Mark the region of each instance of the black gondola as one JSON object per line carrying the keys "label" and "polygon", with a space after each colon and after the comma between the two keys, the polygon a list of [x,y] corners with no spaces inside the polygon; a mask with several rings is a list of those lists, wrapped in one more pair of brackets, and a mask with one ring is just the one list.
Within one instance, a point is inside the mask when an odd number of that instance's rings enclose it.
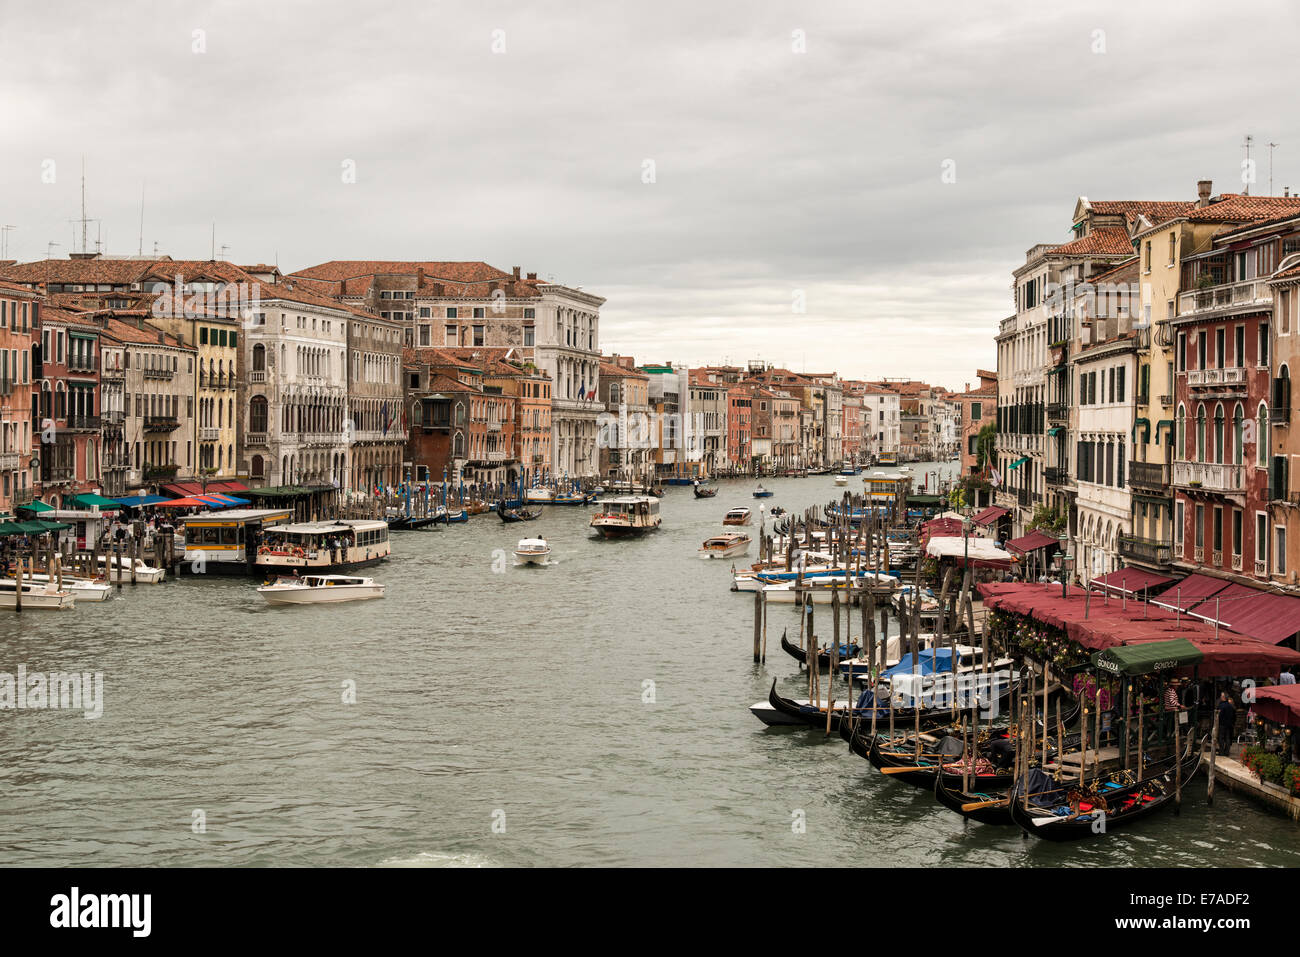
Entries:
{"label": "black gondola", "polygon": [[[781,641],[781,648],[801,663],[806,664],[807,660],[807,652],[789,642],[787,636],[787,632],[783,630]],[[853,644],[847,646],[847,653],[843,653],[846,647],[841,643],[841,653],[838,660],[842,661],[857,657],[861,650],[860,646]],[[831,655],[829,650],[823,649],[818,652],[818,668],[829,668],[831,661]]]}
{"label": "black gondola", "polygon": [[499,510],[498,515],[503,523],[511,523],[536,520],[540,515],[542,510],[539,508],[531,510],[523,507],[513,509],[505,508]]}
{"label": "black gondola", "polygon": [[[1176,777],[1181,768],[1182,784],[1189,784],[1202,765],[1202,750],[1208,735],[1195,745],[1189,737],[1187,752],[1178,761],[1171,756],[1162,772],[1146,778],[1141,782],[1084,793],[1077,782],[1061,783],[1050,794],[1061,794],[1065,799],[1058,804],[1040,800],[1034,810],[1027,810],[1020,795],[1023,788],[1034,786],[1032,777],[1018,783],[1010,794],[1009,811],[1011,819],[1027,833],[1046,840],[1061,842],[1086,838],[1105,833],[1151,816],[1174,802]],[[1068,813],[1057,813],[1064,808]]]}
{"label": "black gondola", "polygon": [[716,496],[718,492],[717,487],[708,488],[698,485],[694,487],[694,497],[698,499],[712,498]]}
{"label": "black gondola", "polygon": [[[826,728],[826,709],[813,704],[803,705],[778,695],[776,691],[776,679],[774,679],[769,695],[769,703],[779,712],[811,726]],[[854,707],[850,716],[846,707],[832,710],[830,729],[837,732],[848,723],[845,718],[855,718],[869,723],[874,709],[878,722],[889,720],[890,708]],[[949,708],[922,708],[919,720],[923,729],[950,722],[951,714]],[[913,709],[894,709],[894,721],[913,723],[917,720]]]}

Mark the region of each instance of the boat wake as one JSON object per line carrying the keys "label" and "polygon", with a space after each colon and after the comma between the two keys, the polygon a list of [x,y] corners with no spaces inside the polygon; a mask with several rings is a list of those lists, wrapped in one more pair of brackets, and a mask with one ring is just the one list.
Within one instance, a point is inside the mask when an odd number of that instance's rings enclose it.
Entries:
{"label": "boat wake", "polygon": [[377,867],[412,868],[478,868],[499,867],[497,863],[482,855],[469,853],[421,852],[413,856],[399,856],[386,859],[378,863]]}

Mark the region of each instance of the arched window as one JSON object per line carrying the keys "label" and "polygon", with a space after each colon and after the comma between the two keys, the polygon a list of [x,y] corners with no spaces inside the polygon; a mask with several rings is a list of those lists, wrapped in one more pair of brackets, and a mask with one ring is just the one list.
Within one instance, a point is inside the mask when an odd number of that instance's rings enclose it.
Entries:
{"label": "arched window", "polygon": [[422,403],[416,401],[411,404],[410,417],[411,427],[418,428],[422,426]]}
{"label": "arched window", "polygon": [[[462,432],[456,432],[454,436],[453,445],[453,458],[464,458],[464,436]],[[463,409],[463,406],[458,405],[458,409]]]}
{"label": "arched window", "polygon": [[1243,461],[1244,413],[1242,405],[1238,403],[1234,406],[1232,427],[1233,445],[1232,464],[1241,465]]}
{"label": "arched window", "polygon": [[1179,460],[1186,460],[1186,411],[1184,406],[1180,404],[1177,411],[1176,420],[1176,458]]}
{"label": "arched window", "polygon": [[250,466],[250,477],[259,479],[264,477],[264,461],[262,455],[255,455],[251,457]]}
{"label": "arched window", "polygon": [[1269,433],[1269,421],[1267,403],[1261,402],[1258,407],[1256,429],[1256,465],[1260,467],[1268,467],[1268,455],[1271,444]]}
{"label": "arched window", "polygon": [[268,401],[263,395],[254,395],[250,401],[249,410],[249,431],[255,433],[268,431]]}
{"label": "arched window", "polygon": [[252,352],[252,371],[265,371],[266,365],[266,353],[265,346],[261,343],[254,345]]}
{"label": "arched window", "polygon": [[1214,462],[1221,464],[1225,461],[1224,455],[1225,447],[1224,422],[1224,411],[1221,403],[1216,405],[1214,416]]}
{"label": "arched window", "polygon": [[1206,429],[1207,423],[1205,407],[1202,404],[1197,410],[1196,461],[1203,463],[1210,461],[1207,455],[1207,433]]}

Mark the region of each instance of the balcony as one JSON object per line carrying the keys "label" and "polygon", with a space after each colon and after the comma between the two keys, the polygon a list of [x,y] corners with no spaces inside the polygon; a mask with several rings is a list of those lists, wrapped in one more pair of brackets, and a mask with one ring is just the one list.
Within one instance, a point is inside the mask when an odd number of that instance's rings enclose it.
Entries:
{"label": "balcony", "polygon": [[1240,465],[1178,461],[1173,463],[1172,485],[1187,489],[1201,489],[1207,491],[1225,493],[1241,493],[1245,492],[1246,466]]}
{"label": "balcony", "polygon": [[199,441],[204,442],[214,442],[219,440],[220,436],[220,429],[213,427],[204,427],[199,430]]}
{"label": "balcony", "polygon": [[1276,425],[1283,424],[1289,425],[1290,417],[1290,409],[1288,405],[1283,407],[1273,408],[1268,409],[1271,422]]}
{"label": "balcony", "polygon": [[1119,552],[1121,557],[1126,560],[1154,566],[1168,566],[1172,561],[1172,547],[1170,542],[1166,541],[1129,537],[1121,537],[1119,543]]}
{"label": "balcony", "polygon": [[109,455],[104,459],[103,466],[106,471],[125,471],[131,468],[129,458],[123,455]]}
{"label": "balcony", "polygon": [[175,431],[179,426],[179,422],[177,418],[169,416],[144,416],[144,431],[148,433],[165,433]]}
{"label": "balcony", "polygon": [[175,374],[173,370],[156,368],[152,369],[147,368],[142,370],[143,378],[148,379],[169,380],[173,379]]}
{"label": "balcony", "polygon": [[1169,394],[1163,394],[1158,397],[1159,404],[1163,407],[1172,407],[1173,403],[1173,395]]}
{"label": "balcony", "polygon": [[1168,463],[1130,462],[1128,466],[1128,481],[1131,486],[1162,491],[1169,487],[1171,467]]}
{"label": "balcony", "polygon": [[101,427],[101,420],[99,416],[85,415],[69,415],[66,420],[66,429],[73,431],[98,431]]}
{"label": "balcony", "polygon": [[102,421],[105,426],[113,425],[120,426],[124,423],[126,412],[120,409],[115,409],[106,411],[102,415]]}
{"label": "balcony", "polygon": [[1016,490],[1017,505],[1026,507],[1031,505],[1033,500],[1031,490],[1024,488]]}
{"label": "balcony", "polygon": [[67,367],[70,373],[92,373],[96,371],[98,364],[93,357],[85,357],[69,356]]}
{"label": "balcony", "polygon": [[1064,423],[1068,421],[1069,413],[1071,406],[1066,403],[1051,403],[1047,405],[1046,415],[1049,421],[1060,422]]}
{"label": "balcony", "polygon": [[507,460],[507,453],[503,451],[490,451],[486,453],[486,460],[489,462],[502,462]]}
{"label": "balcony", "polygon": [[125,370],[119,367],[105,367],[101,372],[100,380],[104,382],[123,381],[125,378]]}
{"label": "balcony", "polygon": [[1253,279],[1181,293],[1179,297],[1179,319],[1228,311],[1241,311],[1254,307],[1269,308],[1273,300],[1272,291],[1266,280]]}
{"label": "balcony", "polygon": [[1254,574],[1258,577],[1263,577],[1267,575],[1267,563],[1263,560],[1256,559],[1254,562]]}
{"label": "balcony", "polygon": [[20,466],[20,455],[16,452],[0,452],[0,471],[12,471],[17,470]]}
{"label": "balcony", "polygon": [[250,432],[246,433],[244,443],[246,447],[266,447],[268,444],[268,433],[264,432]]}
{"label": "balcony", "polygon": [[1243,570],[1243,557],[1239,554],[1235,554],[1231,556],[1231,570],[1239,572]]}
{"label": "balcony", "polygon": [[1044,471],[1044,477],[1046,484],[1059,486],[1068,485],[1071,481],[1071,477],[1068,468],[1062,467],[1047,467]]}
{"label": "balcony", "polygon": [[1193,549],[1193,561],[1198,564],[1203,564],[1204,560],[1204,546],[1200,545],[1196,545]]}
{"label": "balcony", "polygon": [[27,504],[33,501],[35,497],[34,489],[30,488],[23,488],[14,490],[12,498],[12,505],[17,506]]}
{"label": "balcony", "polygon": [[267,372],[264,370],[253,370],[248,373],[250,383],[256,384],[265,383],[267,379]]}
{"label": "balcony", "polygon": [[41,481],[44,483],[59,483],[70,482],[74,480],[74,467],[70,466],[54,466],[42,467],[41,474]]}
{"label": "balcony", "polygon": [[1247,384],[1247,370],[1242,367],[1229,367],[1225,368],[1212,368],[1187,371],[1187,378],[1189,387],[1239,387],[1244,388]]}

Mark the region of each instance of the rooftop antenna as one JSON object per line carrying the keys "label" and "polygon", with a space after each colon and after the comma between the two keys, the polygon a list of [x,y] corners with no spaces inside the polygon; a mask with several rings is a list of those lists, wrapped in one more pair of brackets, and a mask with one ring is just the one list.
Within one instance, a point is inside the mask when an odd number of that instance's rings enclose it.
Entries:
{"label": "rooftop antenna", "polygon": [[227,250],[230,248],[228,244],[222,244],[220,248],[221,254],[221,258],[223,261],[227,259]]}
{"label": "rooftop antenna", "polygon": [[[1245,165],[1248,171],[1249,169],[1251,147],[1253,142],[1253,135],[1247,134],[1243,143],[1245,154]],[[1243,183],[1244,189],[1244,195],[1249,195],[1249,190],[1250,184],[1248,180]]]}
{"label": "rooftop antenna", "polygon": [[8,259],[8,245],[7,236],[8,232],[17,228],[15,225],[4,225],[0,227],[0,259]]}
{"label": "rooftop antenna", "polygon": [[97,231],[96,250],[97,254],[102,254],[103,250],[102,233],[102,221],[97,221]]}
{"label": "rooftop antenna", "polygon": [[1273,151],[1279,144],[1270,141],[1267,145],[1269,149],[1269,188],[1268,195],[1273,196]]}

